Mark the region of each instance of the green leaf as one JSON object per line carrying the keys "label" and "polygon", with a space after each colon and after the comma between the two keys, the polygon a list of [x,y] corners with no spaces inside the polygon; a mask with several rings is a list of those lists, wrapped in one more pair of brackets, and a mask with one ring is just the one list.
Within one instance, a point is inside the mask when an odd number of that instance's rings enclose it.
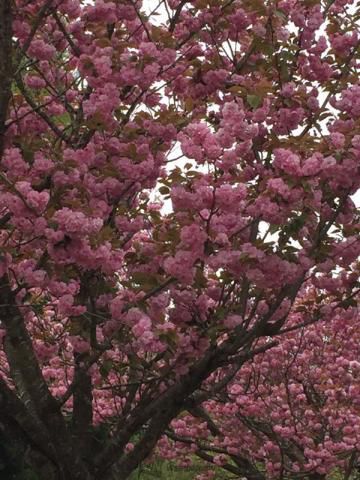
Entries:
{"label": "green leaf", "polygon": [[109,360],[104,360],[100,366],[99,369],[101,376],[106,378],[110,372],[113,367],[113,362]]}
{"label": "green leaf", "polygon": [[157,286],[158,283],[156,277],[146,272],[134,272],[132,275],[132,280],[137,284],[142,286],[143,287],[148,287],[148,288]]}
{"label": "green leaf", "polygon": [[196,270],[195,277],[195,287],[198,288],[205,288],[207,284],[207,280],[201,268],[197,268]]}
{"label": "green leaf", "polygon": [[288,19],[287,18],[286,14],[281,10],[275,10],[275,16],[276,16],[281,19],[284,20]]}
{"label": "green leaf", "polygon": [[71,118],[68,112],[66,112],[62,114],[55,117],[58,123],[59,123],[63,126],[68,126],[71,122]]}
{"label": "green leaf", "polygon": [[168,187],[164,186],[163,186],[159,188],[159,192],[163,195],[166,195],[170,193],[170,189]]}
{"label": "green leaf", "polygon": [[255,109],[260,105],[262,100],[261,99],[259,96],[252,94],[248,94],[246,98],[247,102],[251,107]]}

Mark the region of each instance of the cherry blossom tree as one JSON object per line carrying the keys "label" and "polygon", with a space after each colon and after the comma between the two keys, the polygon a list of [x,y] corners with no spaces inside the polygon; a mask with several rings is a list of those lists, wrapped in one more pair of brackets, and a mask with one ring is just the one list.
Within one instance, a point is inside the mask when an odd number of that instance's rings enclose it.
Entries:
{"label": "cherry blossom tree", "polygon": [[[338,302],[322,307],[326,319],[298,329],[299,314],[294,314],[275,347],[243,366],[240,372],[224,371],[214,379],[207,380],[209,390],[213,380],[220,382],[230,374],[232,378],[225,386],[180,417],[173,421],[158,445],[158,455],[183,466],[199,458],[222,468],[226,471],[244,478],[262,480],[267,478],[288,479],[306,478],[310,480],[359,478],[359,434],[360,430],[359,399],[360,379],[358,314],[355,301]],[[301,307],[311,309],[309,317],[318,316],[314,306],[317,298],[307,299]],[[207,471],[199,475],[197,479],[216,478],[215,470]],[[319,295],[314,289],[309,295]]]}
{"label": "cherry blossom tree", "polygon": [[320,478],[337,468],[349,479],[356,462],[358,443],[358,330],[359,214],[352,199],[360,184],[359,8],[347,0],[163,0],[143,3],[139,0],[3,0],[0,4],[0,246],[0,367],[0,441],[19,468],[28,468],[41,480],[89,480],[126,479],[157,448],[162,456],[201,457],[247,479],[280,478]]}

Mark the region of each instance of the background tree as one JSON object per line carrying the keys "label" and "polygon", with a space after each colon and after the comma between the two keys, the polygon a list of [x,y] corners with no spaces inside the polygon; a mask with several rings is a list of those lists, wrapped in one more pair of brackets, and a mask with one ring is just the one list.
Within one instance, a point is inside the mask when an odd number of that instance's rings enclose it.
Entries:
{"label": "background tree", "polygon": [[[245,365],[224,387],[195,408],[173,421],[165,437],[159,442],[158,455],[174,462],[180,466],[195,464],[201,459],[223,468],[227,474],[226,478],[233,478],[232,474],[251,479],[275,478],[280,479],[341,479],[359,478],[359,369],[358,312],[355,302],[345,308],[335,301],[325,307],[327,318],[297,330],[297,313],[290,320],[290,325],[284,329],[278,345]],[[224,478],[219,471],[213,469],[197,478]],[[314,308],[315,298],[307,298],[299,308]],[[316,313],[313,309],[310,315],[316,317]],[[335,293],[333,284],[330,289]],[[339,281],[336,288],[341,288]]]}
{"label": "background tree", "polygon": [[[358,315],[353,305],[358,291],[359,219],[352,197],[359,187],[360,126],[358,10],[347,2],[212,0],[141,2],[135,0],[97,1],[90,5],[77,0],[1,1],[0,32],[1,263],[0,294],[1,341],[0,419],[8,438],[18,438],[19,452],[26,450],[26,462],[40,479],[88,480],[125,479],[149,456],[174,419],[188,412],[195,417],[224,390],[232,405],[249,375],[249,363],[269,349],[276,365],[289,360],[279,354],[279,341],[291,327],[295,339],[303,325],[328,321],[334,303],[342,309],[345,325]],[[267,472],[276,475],[288,465],[276,449],[273,465],[264,449]],[[243,475],[250,479],[258,457],[252,440]],[[324,465],[300,460],[300,468],[323,474]],[[277,398],[277,378],[269,377],[268,402]],[[262,355],[259,360],[260,375],[268,377]],[[253,434],[252,413],[245,410]],[[223,411],[218,417],[227,425]]]}

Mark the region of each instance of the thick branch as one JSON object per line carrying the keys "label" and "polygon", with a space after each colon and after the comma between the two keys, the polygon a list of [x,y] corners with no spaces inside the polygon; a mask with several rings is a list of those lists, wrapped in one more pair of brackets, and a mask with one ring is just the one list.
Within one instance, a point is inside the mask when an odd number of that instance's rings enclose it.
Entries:
{"label": "thick branch", "polygon": [[[123,456],[117,464],[121,471],[130,474],[142,460],[149,455],[171,420],[177,416],[183,410],[193,406],[186,403],[191,394],[198,389],[206,378],[224,363],[229,356],[229,350],[225,344],[225,347],[211,347],[202,359],[197,362],[179,381],[158,397],[152,400],[146,405],[140,405],[134,409],[130,415],[130,419],[125,427],[116,432],[113,443],[105,448],[100,454],[97,460],[98,473],[106,476],[117,459],[120,452],[130,440],[133,435],[150,422],[143,437],[129,454]],[[272,343],[250,352],[245,352],[243,356],[236,359],[239,367],[248,360],[257,354],[263,352],[275,344]]]}
{"label": "thick branch", "polygon": [[0,378],[0,411],[1,417],[6,416],[14,420],[23,429],[27,436],[29,443],[33,443],[36,448],[40,451],[48,458],[55,462],[55,455],[53,446],[47,434],[46,429],[39,419],[30,413],[15,393],[8,387],[4,381]]}
{"label": "thick branch", "polygon": [[60,410],[58,403],[51,394],[44,379],[20,310],[17,306],[14,293],[11,289],[8,277],[4,275],[0,280],[0,297],[1,301],[0,314],[0,319],[6,330],[5,345],[5,351],[10,368],[14,373],[13,378],[19,391],[23,396],[24,401],[29,402],[30,410],[34,411],[45,427],[47,432],[54,444],[56,450],[58,467],[64,480],[88,480],[89,475],[79,456],[78,452],[73,448],[71,438]]}
{"label": "thick branch", "polygon": [[87,372],[83,372],[81,366],[82,358],[81,360],[81,355],[75,355],[75,378],[78,378],[78,382],[73,395],[73,412],[72,416],[73,422],[73,430],[80,451],[87,453],[89,446],[90,435],[91,431],[93,410],[92,409],[92,384],[91,377]]}
{"label": "thick branch", "polygon": [[31,400],[36,411],[41,414],[46,411],[48,413],[57,408],[57,404],[51,395],[42,374],[28,333],[26,329],[22,315],[16,304],[15,298],[10,286],[8,276],[3,276],[0,280],[0,296],[1,300],[0,315],[1,321],[6,328],[5,349],[10,368],[17,372],[18,381],[22,383],[16,386],[21,390],[25,389]]}

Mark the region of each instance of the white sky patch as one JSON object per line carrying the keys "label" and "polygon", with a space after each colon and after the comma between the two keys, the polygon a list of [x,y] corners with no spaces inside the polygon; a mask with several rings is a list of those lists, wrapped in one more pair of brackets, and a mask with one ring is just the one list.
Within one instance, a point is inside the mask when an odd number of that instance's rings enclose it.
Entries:
{"label": "white sky patch", "polygon": [[[168,19],[168,14],[165,6],[165,2],[161,2],[152,0],[143,0],[143,6],[142,10],[146,13],[145,14],[152,17],[152,23],[156,25],[161,25],[165,24]],[[170,14],[174,14],[174,10],[169,10]]]}

